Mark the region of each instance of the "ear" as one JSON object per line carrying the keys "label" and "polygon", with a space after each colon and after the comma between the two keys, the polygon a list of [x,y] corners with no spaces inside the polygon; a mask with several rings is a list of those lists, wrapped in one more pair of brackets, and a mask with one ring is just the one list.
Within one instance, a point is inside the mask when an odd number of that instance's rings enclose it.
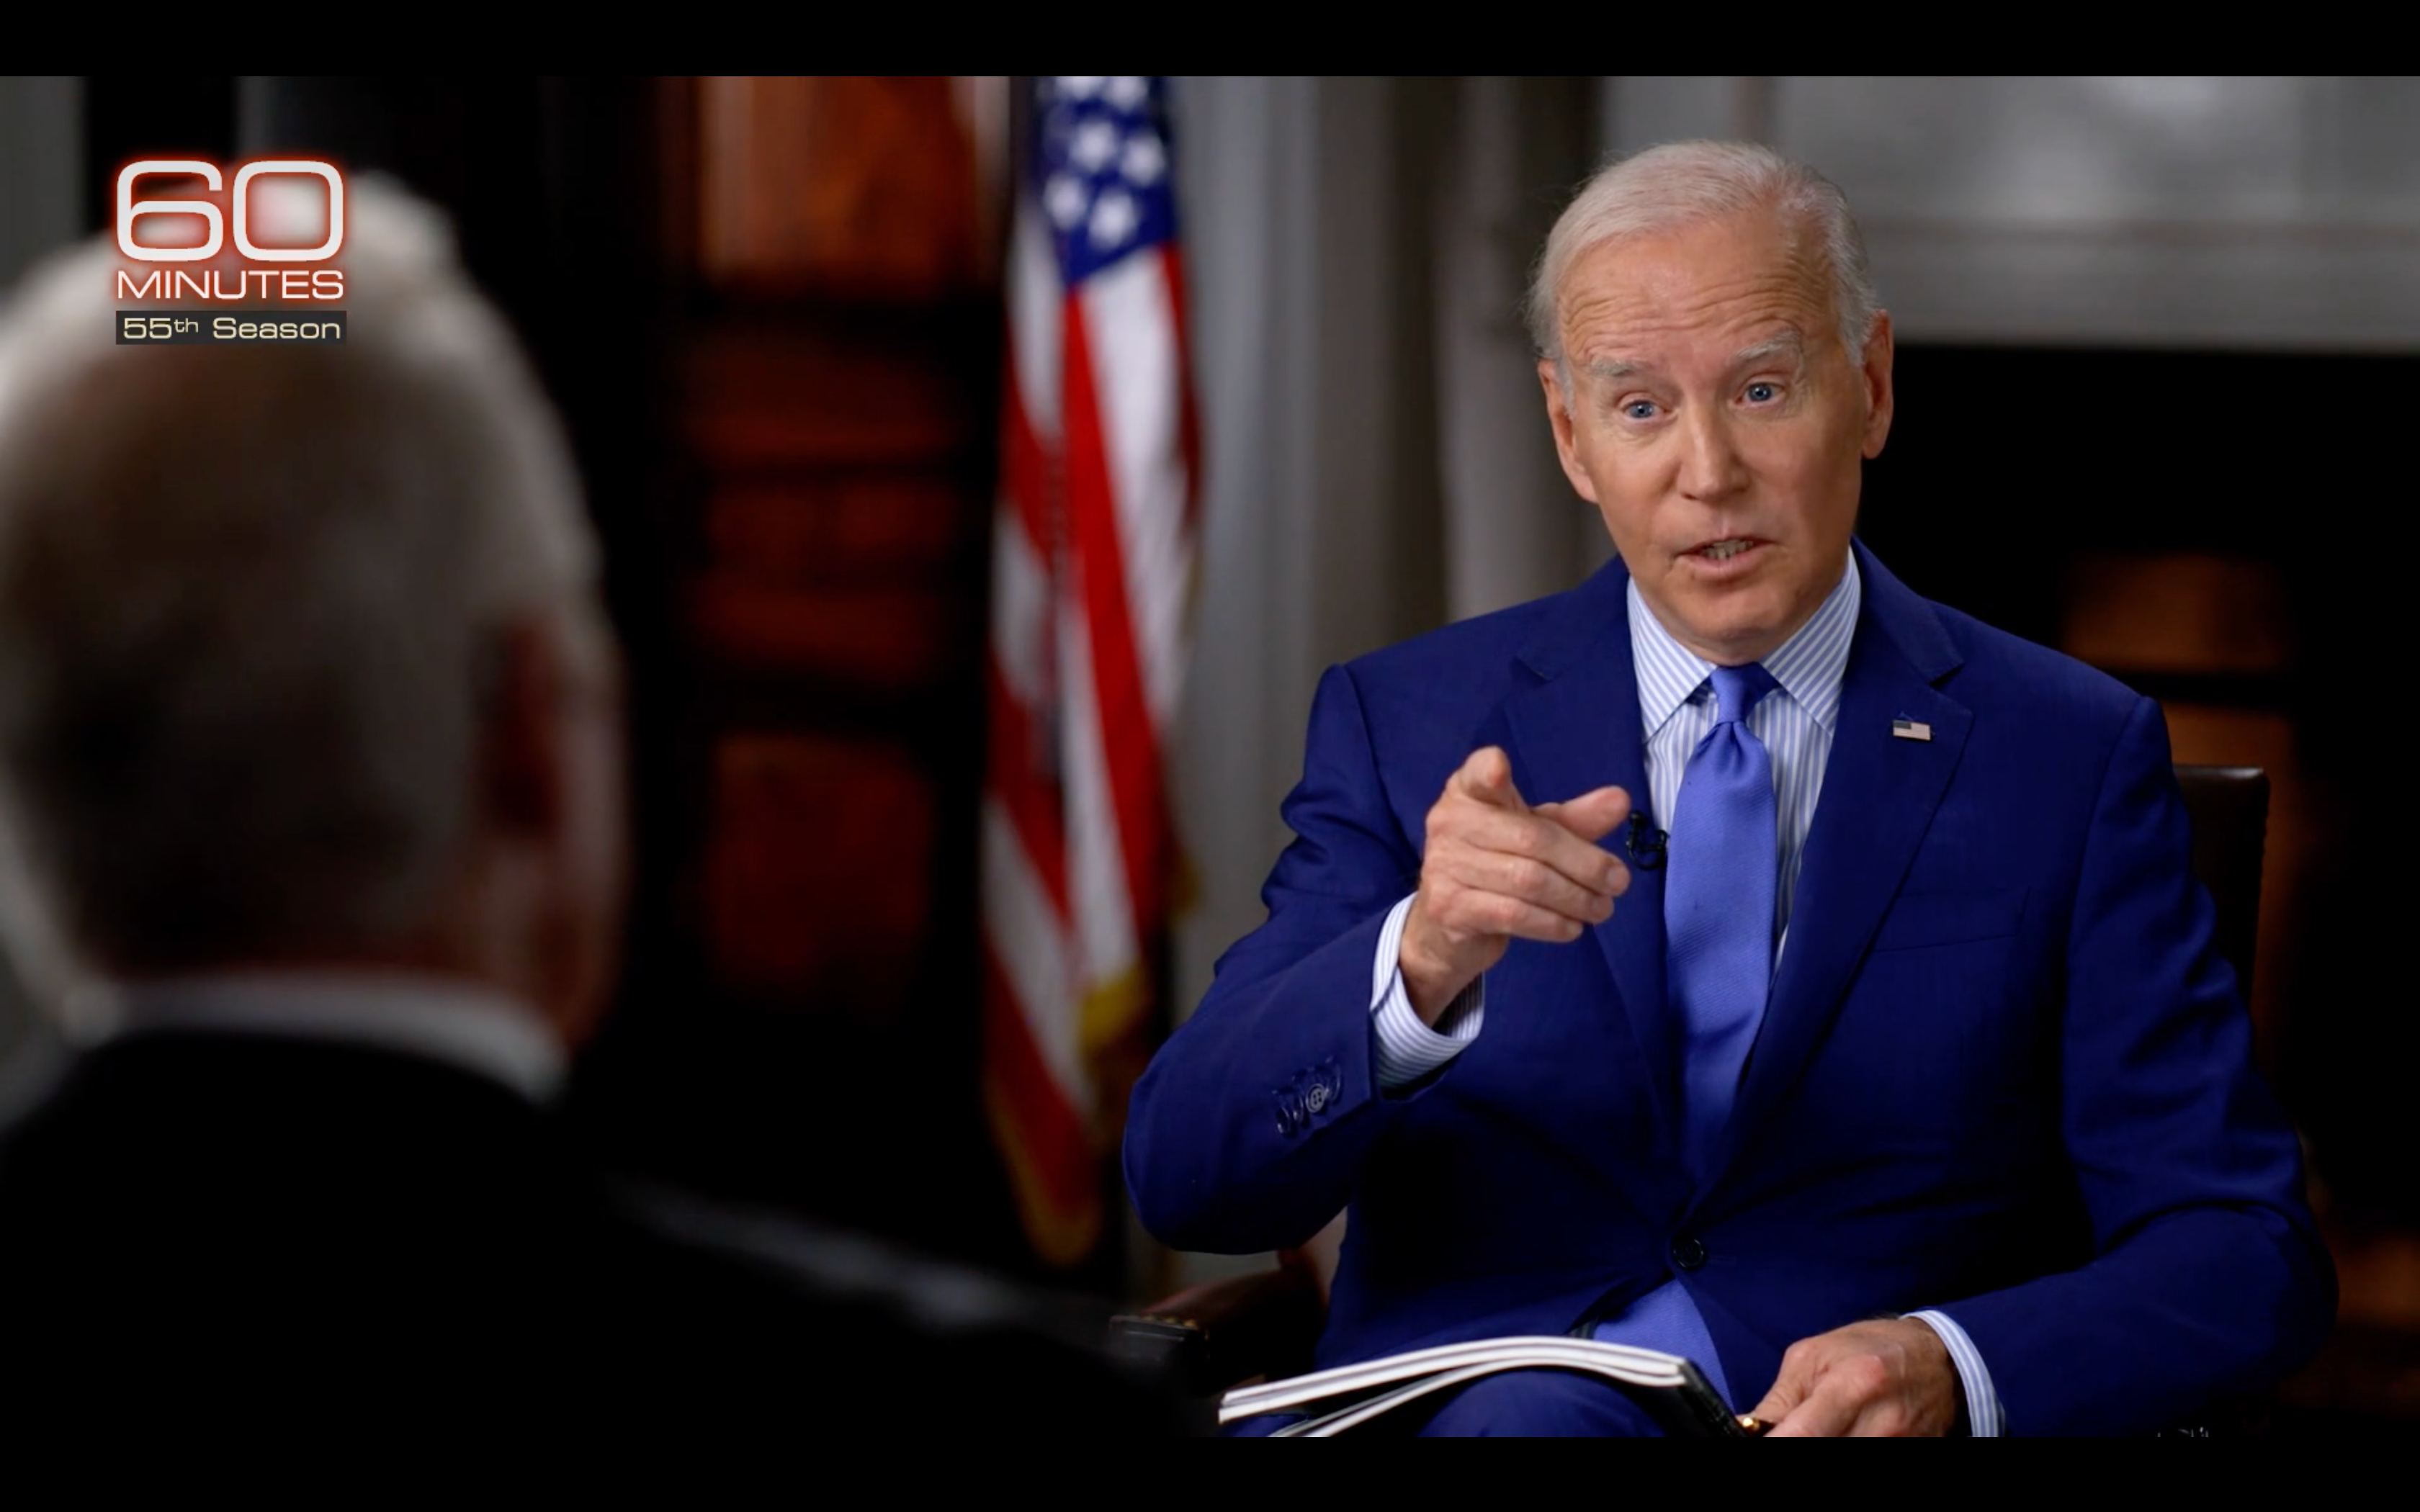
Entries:
{"label": "ear", "polygon": [[1555,362],[1542,358],[1536,366],[1561,467],[1575,491],[1592,505],[1598,502],[1593,482],[1578,458],[1575,421],[1569,397],[1564,392]]}
{"label": "ear", "polygon": [[475,753],[478,815],[492,835],[550,840],[564,825],[568,800],[561,715],[567,674],[559,640],[535,620],[515,619],[497,632],[481,707]]}
{"label": "ear", "polygon": [[1878,312],[1862,358],[1861,372],[1869,409],[1863,439],[1862,455],[1869,459],[1880,455],[1886,440],[1894,412],[1893,368],[1894,334],[1888,312]]}

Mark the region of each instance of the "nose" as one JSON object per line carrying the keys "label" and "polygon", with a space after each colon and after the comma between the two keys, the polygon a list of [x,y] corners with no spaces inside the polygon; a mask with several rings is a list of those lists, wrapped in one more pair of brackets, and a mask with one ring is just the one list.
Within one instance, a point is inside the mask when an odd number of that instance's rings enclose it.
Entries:
{"label": "nose", "polygon": [[1693,501],[1712,502],[1724,501],[1744,488],[1747,480],[1744,460],[1733,438],[1729,415],[1718,406],[1696,406],[1684,414],[1683,425],[1683,454],[1679,479],[1680,492]]}

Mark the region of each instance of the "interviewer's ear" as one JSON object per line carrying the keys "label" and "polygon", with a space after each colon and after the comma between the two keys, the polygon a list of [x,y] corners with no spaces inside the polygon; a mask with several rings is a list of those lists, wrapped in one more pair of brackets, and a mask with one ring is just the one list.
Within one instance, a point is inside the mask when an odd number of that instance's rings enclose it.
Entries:
{"label": "interviewer's ear", "polygon": [[542,839],[557,834],[564,824],[567,797],[562,714],[571,679],[560,638],[535,616],[509,620],[491,640],[482,683],[474,761],[477,821],[500,834]]}
{"label": "interviewer's ear", "polygon": [[1568,480],[1582,498],[1593,504],[1598,502],[1594,484],[1577,456],[1572,399],[1564,391],[1557,363],[1542,357],[1536,365],[1559,460]]}
{"label": "interviewer's ear", "polygon": [[507,622],[489,641],[474,753],[473,844],[505,864],[494,871],[506,884],[491,894],[516,973],[515,989],[551,1021],[566,1043],[578,1044],[597,1021],[613,977],[627,870],[618,664],[603,630],[573,609],[552,617],[533,614]]}

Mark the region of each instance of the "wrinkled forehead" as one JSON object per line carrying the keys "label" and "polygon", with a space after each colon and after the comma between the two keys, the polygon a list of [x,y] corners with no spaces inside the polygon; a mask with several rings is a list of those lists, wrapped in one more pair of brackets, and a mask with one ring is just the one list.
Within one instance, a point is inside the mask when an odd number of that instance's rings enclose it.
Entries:
{"label": "wrinkled forehead", "polygon": [[1578,364],[1638,363],[1702,346],[1730,351],[1794,336],[1812,351],[1834,326],[1834,297],[1819,241],[1775,210],[1760,209],[1602,241],[1575,257],[1560,283],[1558,304],[1563,352]]}

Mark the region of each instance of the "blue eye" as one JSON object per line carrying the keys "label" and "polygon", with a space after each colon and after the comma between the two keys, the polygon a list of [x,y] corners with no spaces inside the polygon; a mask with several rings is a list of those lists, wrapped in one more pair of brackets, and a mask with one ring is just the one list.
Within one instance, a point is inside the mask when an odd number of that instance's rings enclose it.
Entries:
{"label": "blue eye", "polygon": [[1747,398],[1751,403],[1761,404],[1769,402],[1778,393],[1776,385],[1768,382],[1756,382],[1748,385],[1745,392]]}
{"label": "blue eye", "polygon": [[1642,400],[1634,400],[1625,405],[1622,411],[1628,418],[1639,421],[1653,419],[1656,406],[1652,401]]}

